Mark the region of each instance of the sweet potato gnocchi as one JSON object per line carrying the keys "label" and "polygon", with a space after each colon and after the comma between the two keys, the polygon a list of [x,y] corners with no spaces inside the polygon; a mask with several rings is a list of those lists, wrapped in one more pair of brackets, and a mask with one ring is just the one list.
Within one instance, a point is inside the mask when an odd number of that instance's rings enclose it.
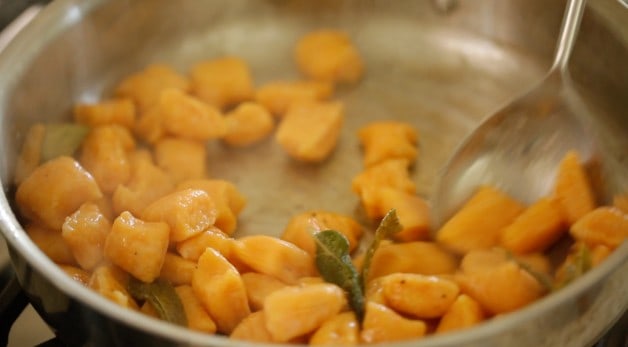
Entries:
{"label": "sweet potato gnocchi", "polygon": [[[242,58],[230,56],[198,62],[186,76],[166,65],[152,65],[121,80],[112,97],[93,104],[78,103],[73,111],[72,140],[59,150],[43,152],[46,135],[54,127],[36,123],[27,133],[15,172],[17,209],[33,242],[70,276],[120,306],[209,334],[220,334],[231,339],[265,343],[308,343],[314,345],[356,345],[413,339],[465,329],[526,306],[564,286],[597,265],[628,238],[628,219],[625,194],[616,197],[614,206],[597,206],[585,167],[577,152],[569,152],[559,164],[553,191],[528,207],[495,187],[482,186],[431,240],[429,203],[419,195],[411,174],[420,158],[418,129],[401,121],[387,120],[365,123],[356,135],[362,148],[354,148],[364,167],[346,187],[358,196],[360,213],[370,222],[381,225],[375,231],[356,217],[325,210],[304,211],[291,217],[276,238],[266,235],[238,236],[239,215],[247,205],[246,195],[232,182],[209,176],[207,141],[221,141],[232,147],[248,147],[273,136],[277,146],[295,160],[326,165],[339,141],[345,114],[345,105],[333,95],[337,83],[355,83],[363,77],[364,67],[358,50],[346,33],[323,29],[303,36],[295,45],[294,59],[303,79],[270,81],[256,87],[253,72]],[[572,248],[558,264],[550,263],[548,252],[556,244]],[[151,295],[168,305],[152,305]]]}

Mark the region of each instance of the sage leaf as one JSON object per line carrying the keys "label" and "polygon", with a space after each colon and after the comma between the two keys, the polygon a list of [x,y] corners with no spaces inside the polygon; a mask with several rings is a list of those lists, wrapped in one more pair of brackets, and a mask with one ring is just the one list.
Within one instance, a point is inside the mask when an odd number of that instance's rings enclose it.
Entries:
{"label": "sage leaf", "polygon": [[568,284],[572,282],[583,275],[592,268],[592,263],[590,251],[588,247],[584,244],[580,244],[577,248],[569,257],[564,267],[564,273],[561,279],[556,285],[556,289],[562,288]]}
{"label": "sage leaf", "polygon": [[382,240],[389,239],[402,230],[402,227],[397,216],[395,209],[391,209],[384,217],[377,228],[373,239],[369,247],[366,252],[360,277],[361,286],[364,288],[368,277],[372,259]]}
{"label": "sage leaf", "polygon": [[319,272],[326,281],[335,284],[344,289],[348,296],[349,302],[351,307],[360,321],[364,315],[364,311],[365,301],[363,288],[360,282],[358,273],[352,262],[349,252],[349,243],[344,235],[334,230],[324,230],[313,235],[317,246],[316,255],[316,264]]}
{"label": "sage leaf", "polygon": [[70,123],[58,123],[54,124],[47,124],[45,127],[45,132],[41,150],[41,157],[43,163],[47,161],[63,155],[72,156],[80,146],[89,131],[88,127],[80,124]]}
{"label": "sage leaf", "polygon": [[512,261],[518,266],[529,274],[546,289],[549,291],[554,291],[555,287],[550,276],[544,273],[534,270],[530,265],[519,259],[510,252],[505,250],[507,258]]}
{"label": "sage leaf", "polygon": [[127,288],[130,294],[137,300],[144,300],[149,302],[155,309],[161,319],[182,326],[187,326],[187,321],[184,309],[180,299],[173,286],[169,283],[161,280],[157,280],[152,283],[145,283],[133,278],[129,282]]}

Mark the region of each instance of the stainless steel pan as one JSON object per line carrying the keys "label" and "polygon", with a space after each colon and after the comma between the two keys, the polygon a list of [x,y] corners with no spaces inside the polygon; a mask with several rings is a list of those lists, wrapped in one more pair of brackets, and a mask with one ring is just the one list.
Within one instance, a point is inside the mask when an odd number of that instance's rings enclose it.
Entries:
{"label": "stainless steel pan", "polygon": [[[261,233],[278,235],[292,214],[313,207],[353,214],[359,204],[349,190],[351,178],[362,169],[355,129],[371,120],[389,118],[409,121],[420,130],[421,155],[413,174],[422,196],[430,197],[440,169],[456,145],[486,115],[539,80],[549,67],[564,5],[563,1],[521,0],[428,1],[424,0],[318,0],[197,1],[143,0],[57,0],[50,5],[16,39],[0,57],[0,174],[5,194],[0,199],[0,221],[20,283],[33,305],[69,345],[171,345],[230,346],[247,344],[195,333],[120,308],[68,278],[40,252],[25,234],[11,207],[12,175],[16,155],[26,130],[34,121],[67,119],[73,102],[95,100],[109,92],[115,81],[151,62],[167,62],[182,70],[199,60],[229,54],[239,55],[250,62],[257,84],[271,79],[297,77],[290,52],[297,37],[313,28],[332,27],[346,30],[354,39],[366,61],[367,73],[360,85],[341,89],[337,95],[347,103],[347,119],[339,146],[328,162],[320,166],[298,164],[286,158],[271,140],[249,150],[232,150],[210,144],[209,174],[234,181],[250,201],[241,218],[241,234]],[[628,308],[628,244],[624,244],[601,266],[567,288],[516,313],[501,317],[468,331],[396,344],[400,346],[589,346]],[[570,67],[571,74],[596,117],[590,121],[604,160],[598,168],[600,198],[608,200],[613,193],[628,191],[628,113],[628,10],[616,0],[591,0]]]}

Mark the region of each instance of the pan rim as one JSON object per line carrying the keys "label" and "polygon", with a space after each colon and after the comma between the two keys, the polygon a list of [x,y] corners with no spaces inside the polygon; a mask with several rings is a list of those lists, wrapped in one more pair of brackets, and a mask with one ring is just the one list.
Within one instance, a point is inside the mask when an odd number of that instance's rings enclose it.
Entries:
{"label": "pan rim", "polygon": [[[175,342],[199,345],[234,346],[269,346],[277,344],[264,344],[230,340],[226,337],[214,336],[197,332],[160,321],[115,305],[103,297],[66,276],[60,268],[44,255],[42,251],[31,241],[13,213],[6,194],[8,186],[3,180],[3,193],[0,199],[0,224],[5,239],[29,264],[63,293],[110,318],[142,331],[162,337]],[[507,332],[519,324],[533,320],[569,301],[583,295],[616,271],[625,271],[628,267],[628,242],[625,242],[597,268],[557,293],[547,296],[524,308],[498,319],[493,319],[471,329],[440,336],[432,336],[419,340],[385,344],[392,346],[440,346],[479,342],[486,338]],[[35,45],[29,43],[41,41],[40,33],[53,26],[56,30],[48,30],[48,35],[54,36],[71,25],[76,18],[68,17],[68,10],[83,12],[88,12],[106,1],[102,0],[83,1],[61,0],[51,3],[32,21],[0,55],[0,76],[5,76],[0,79],[0,107],[6,97],[6,91],[27,65],[28,59],[41,49],[41,44]],[[66,19],[63,26],[51,25],[61,18]],[[19,56],[21,62],[17,67],[7,62],[16,60]],[[4,125],[5,117],[4,112],[0,117],[0,126]],[[624,310],[628,307],[628,303],[624,303]]]}

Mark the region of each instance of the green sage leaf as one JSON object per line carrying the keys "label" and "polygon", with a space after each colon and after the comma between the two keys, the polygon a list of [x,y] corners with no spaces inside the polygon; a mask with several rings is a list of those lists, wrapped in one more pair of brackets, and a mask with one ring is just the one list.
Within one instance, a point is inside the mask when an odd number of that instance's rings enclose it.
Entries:
{"label": "green sage leaf", "polygon": [[183,306],[180,299],[173,286],[169,283],[161,280],[157,280],[152,283],[145,283],[133,278],[129,282],[127,288],[130,294],[137,300],[144,300],[150,302],[157,312],[161,319],[182,326],[187,326],[187,320]]}
{"label": "green sage leaf", "polygon": [[364,288],[369,274],[372,259],[382,240],[392,238],[397,233],[401,231],[402,227],[396,214],[396,209],[391,209],[384,217],[377,228],[372,242],[366,252],[360,277],[361,286]]}
{"label": "green sage leaf", "polygon": [[72,156],[80,146],[89,131],[88,127],[80,124],[70,123],[59,123],[55,124],[47,124],[45,127],[45,132],[41,150],[41,157],[43,163],[47,161],[63,155]]}
{"label": "green sage leaf", "polygon": [[349,243],[344,235],[334,230],[324,230],[313,235],[317,246],[316,257],[316,264],[319,271],[323,278],[328,282],[333,283],[344,289],[348,296],[350,305],[355,313],[359,320],[363,319],[365,302],[363,287],[360,282],[358,273],[353,264],[349,252]]}
{"label": "green sage leaf", "polygon": [[561,279],[556,285],[555,288],[558,289],[562,288],[568,284],[572,282],[583,275],[592,268],[592,261],[590,251],[588,247],[584,244],[579,245],[565,265],[564,270],[564,274]]}
{"label": "green sage leaf", "polygon": [[538,282],[549,291],[555,290],[551,277],[544,273],[534,270],[530,265],[519,259],[515,256],[509,251],[505,250],[507,258],[515,263],[522,269],[532,276]]}

